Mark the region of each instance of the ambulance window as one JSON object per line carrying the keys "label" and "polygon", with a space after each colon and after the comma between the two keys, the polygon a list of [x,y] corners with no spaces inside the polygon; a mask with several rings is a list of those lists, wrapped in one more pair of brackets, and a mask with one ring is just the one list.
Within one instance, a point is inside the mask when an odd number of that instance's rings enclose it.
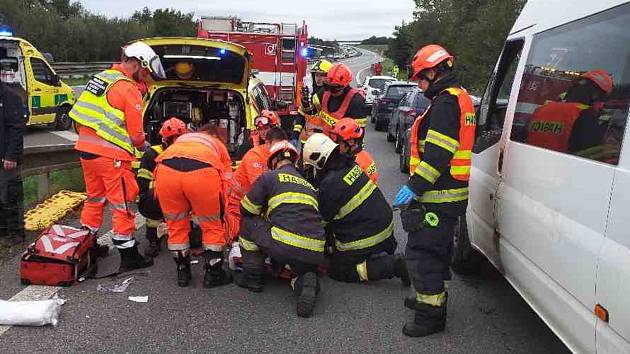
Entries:
{"label": "ambulance window", "polygon": [[476,107],[477,119],[476,139],[473,149],[475,153],[481,152],[497,143],[500,139],[502,132],[505,118],[506,110],[509,98],[524,41],[523,39],[518,39],[507,42],[503,50],[498,64],[491,76],[482,99],[480,105]]}
{"label": "ambulance window", "polygon": [[35,58],[30,58],[30,61],[34,77],[36,81],[49,85],[53,85],[54,80],[53,79],[54,74],[43,60]]}
{"label": "ambulance window", "polygon": [[615,165],[618,164],[630,100],[630,49],[627,44],[630,40],[630,33],[627,26],[630,21],[630,4],[625,4],[589,17],[548,30],[534,36],[532,46],[523,76],[511,134],[511,140]]}

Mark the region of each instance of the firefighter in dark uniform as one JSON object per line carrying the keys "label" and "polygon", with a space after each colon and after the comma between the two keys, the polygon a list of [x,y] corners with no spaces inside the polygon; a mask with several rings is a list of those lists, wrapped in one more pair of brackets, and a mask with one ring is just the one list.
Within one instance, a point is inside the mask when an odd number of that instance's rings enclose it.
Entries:
{"label": "firefighter in dark uniform", "polygon": [[268,162],[269,170],[258,178],[250,191],[241,201],[241,218],[239,242],[243,261],[243,271],[240,277],[236,277],[236,284],[255,292],[263,292],[264,259],[266,255],[272,257],[273,261],[288,265],[297,276],[291,282],[292,289],[298,297],[296,311],[299,317],[308,317],[312,314],[319,289],[319,282],[316,272],[317,266],[324,263],[325,234],[321,221],[315,188],[299,174],[294,165],[298,158],[298,151],[288,141],[281,141],[271,147]]}
{"label": "firefighter in dark uniform", "polygon": [[409,286],[409,278],[403,257],[395,254],[397,243],[394,237],[392,210],[379,188],[361,169],[354,161],[353,157],[340,152],[337,144],[324,134],[313,134],[303,148],[304,164],[315,169],[315,184],[319,190],[319,202],[320,210],[330,242],[328,249],[330,257],[329,276],[335,280],[347,282],[362,282],[399,277],[405,286]]}
{"label": "firefighter in dark uniform", "polygon": [[414,321],[407,323],[402,330],[405,335],[415,337],[424,336],[444,330],[447,312],[447,288],[445,282],[451,279],[450,264],[454,229],[459,216],[464,215],[468,200],[468,181],[470,173],[471,152],[475,133],[475,115],[473,105],[469,95],[458,83],[453,72],[453,57],[439,45],[428,45],[417,52],[412,61],[412,80],[417,80],[426,97],[432,101],[430,106],[421,117],[417,118],[411,129],[411,140],[410,178],[397,194],[393,207],[400,208],[403,227],[408,234],[406,253],[407,264],[417,296],[405,299],[405,305],[415,310]]}
{"label": "firefighter in dark uniform", "polygon": [[164,150],[174,142],[176,138],[187,132],[187,128],[184,122],[176,118],[170,118],[163,123],[159,133],[162,138],[162,144],[152,146],[144,151],[136,177],[140,192],[138,206],[139,212],[146,218],[146,237],[149,242],[149,246],[145,251],[145,255],[151,257],[155,257],[160,253],[161,245],[157,232],[157,228],[163,219],[163,214],[154,190],[154,177],[153,172],[157,164],[155,160]]}
{"label": "firefighter in dark uniform", "polygon": [[[323,122],[320,133],[329,135],[337,121],[345,117],[355,119],[360,127],[365,127],[367,122],[367,109],[362,91],[351,87],[352,77],[352,72],[345,64],[337,63],[330,68],[327,74],[327,78],[323,88],[313,94],[312,100],[304,97],[309,95],[303,93],[302,105],[298,112],[303,118],[297,122],[304,122],[304,116],[310,115],[319,117]],[[295,134],[299,134],[294,125],[294,135],[293,139],[297,139]],[[303,142],[311,135],[303,136]],[[302,128],[302,123],[298,123],[297,128]],[[316,131],[309,134],[318,132]]]}
{"label": "firefighter in dark uniform", "polygon": [[24,241],[25,235],[23,197],[23,191],[21,173],[21,164],[23,156],[23,137],[26,130],[27,115],[26,104],[27,97],[26,92],[19,82],[17,75],[18,69],[18,59],[7,57],[6,48],[0,48],[0,245],[12,246],[20,242]]}

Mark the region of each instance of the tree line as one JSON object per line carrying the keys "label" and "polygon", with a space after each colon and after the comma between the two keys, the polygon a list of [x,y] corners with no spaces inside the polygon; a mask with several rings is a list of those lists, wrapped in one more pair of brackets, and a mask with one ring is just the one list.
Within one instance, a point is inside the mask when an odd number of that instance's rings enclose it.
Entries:
{"label": "tree line", "polygon": [[114,61],[120,58],[120,48],[122,44],[135,39],[158,36],[196,36],[196,24],[191,13],[185,13],[172,9],[157,9],[152,11],[146,7],[140,11],[136,11],[130,18],[109,18],[89,12],[80,3],[67,0],[0,0],[0,22],[12,28],[15,36],[26,39],[43,52],[50,52],[56,61]]}
{"label": "tree line", "polygon": [[422,46],[433,43],[437,43],[446,47],[455,57],[455,65],[458,70],[461,84],[474,92],[482,91],[499,54],[502,48],[503,43],[517,16],[527,0],[414,0],[416,7],[413,21],[396,27],[393,37],[389,39],[386,55],[402,68],[407,67],[416,51]]}

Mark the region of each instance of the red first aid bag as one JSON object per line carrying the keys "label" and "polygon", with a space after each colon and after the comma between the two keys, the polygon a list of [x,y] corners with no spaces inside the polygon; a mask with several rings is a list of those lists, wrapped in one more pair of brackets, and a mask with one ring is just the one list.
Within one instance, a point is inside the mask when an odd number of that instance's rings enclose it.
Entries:
{"label": "red first aid bag", "polygon": [[20,266],[20,277],[22,284],[30,284],[60,286],[70,286],[92,269],[95,263],[94,248],[96,244],[96,236],[87,230],[79,229],[63,225],[53,225],[45,230],[27,249],[22,256]]}

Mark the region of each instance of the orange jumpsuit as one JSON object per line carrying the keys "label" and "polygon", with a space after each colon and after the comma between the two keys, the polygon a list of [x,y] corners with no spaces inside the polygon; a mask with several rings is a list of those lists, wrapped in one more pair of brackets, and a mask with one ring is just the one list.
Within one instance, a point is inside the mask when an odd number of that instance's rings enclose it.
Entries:
{"label": "orange jumpsuit", "polygon": [[[88,127],[80,126],[79,131],[79,137],[74,149],[81,152],[81,164],[83,171],[88,198],[85,203],[81,215],[81,223],[94,231],[99,229],[102,223],[104,208],[108,201],[112,209],[112,222],[113,234],[112,239],[118,244],[123,244],[132,240],[135,229],[135,213],[131,208],[138,195],[139,191],[135,177],[130,164],[135,158],[130,153],[98,136],[94,130]],[[109,105],[124,112],[125,119],[124,123],[132,143],[137,148],[141,150],[145,143],[142,115],[142,109],[143,103],[141,94],[137,84],[123,80],[113,84],[106,94]],[[131,73],[126,72],[120,64],[114,64],[112,69],[122,72],[128,78],[132,77]]]}
{"label": "orange jumpsuit", "polygon": [[155,191],[160,202],[169,231],[168,248],[172,251],[187,251],[190,247],[189,236],[191,215],[191,211],[202,230],[202,242],[204,250],[222,251],[226,244],[226,233],[224,223],[224,207],[227,201],[226,195],[228,182],[227,168],[231,169],[231,161],[227,162],[228,157],[227,150],[221,141],[208,135],[200,133],[189,133],[181,136],[156,159],[158,163],[155,173]]}
{"label": "orange jumpsuit", "polygon": [[378,180],[378,173],[375,162],[369,153],[365,150],[361,150],[360,152],[355,155],[355,161],[368,177],[376,184]]}
{"label": "orange jumpsuit", "polygon": [[228,234],[231,241],[238,237],[240,222],[240,203],[242,198],[250,191],[252,186],[259,176],[263,174],[267,169],[267,162],[269,154],[269,147],[266,145],[257,145],[249,150],[243,157],[239,166],[234,175],[230,188],[228,203],[228,209],[229,227]]}

